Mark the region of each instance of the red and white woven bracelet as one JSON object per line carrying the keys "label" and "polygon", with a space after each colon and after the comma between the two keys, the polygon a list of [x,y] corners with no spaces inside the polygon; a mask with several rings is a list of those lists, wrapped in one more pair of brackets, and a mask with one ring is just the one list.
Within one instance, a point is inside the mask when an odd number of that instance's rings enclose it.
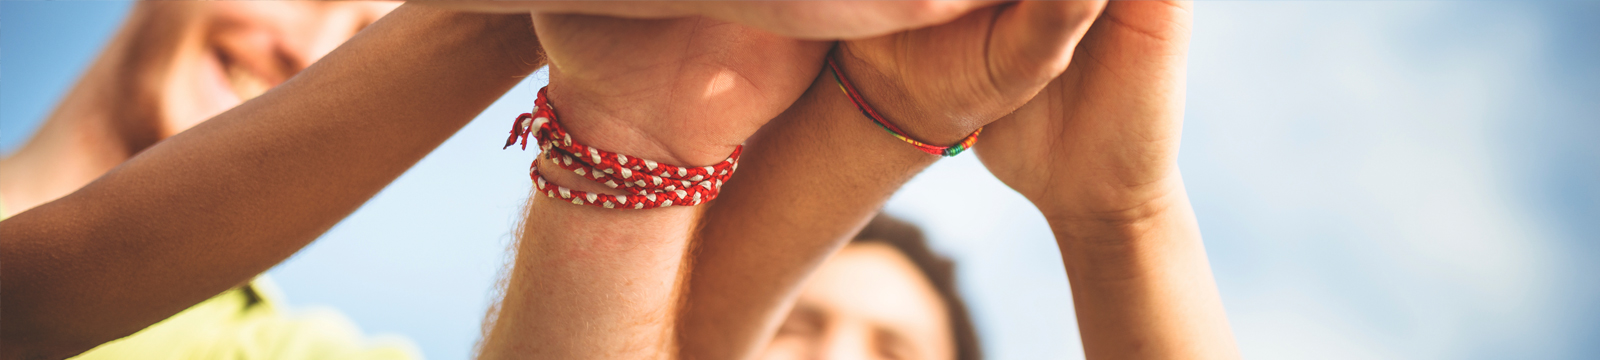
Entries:
{"label": "red and white woven bracelet", "polygon": [[712,166],[696,167],[675,166],[606,151],[574,142],[571,136],[559,125],[553,106],[548,100],[546,89],[541,89],[536,99],[534,112],[521,114],[516,120],[505,147],[517,144],[519,137],[524,150],[529,137],[535,138],[543,156],[559,167],[611,188],[625,190],[629,195],[599,194],[576,190],[550,183],[539,174],[536,161],[530,167],[530,175],[533,179],[537,190],[549,196],[576,204],[626,209],[645,209],[674,206],[695,206],[715,198],[723,184],[736,168],[743,146],[736,147],[730,157]]}

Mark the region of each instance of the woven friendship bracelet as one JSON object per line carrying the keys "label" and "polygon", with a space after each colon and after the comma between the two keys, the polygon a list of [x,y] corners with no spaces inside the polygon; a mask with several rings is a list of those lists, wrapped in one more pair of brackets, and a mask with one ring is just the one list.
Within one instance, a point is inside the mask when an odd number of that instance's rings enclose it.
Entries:
{"label": "woven friendship bracelet", "polygon": [[897,138],[910,144],[922,151],[930,154],[948,157],[956,155],[972,147],[981,131],[981,127],[954,145],[948,146],[932,145],[913,139],[902,130],[885,119],[874,110],[864,99],[850,82],[844,76],[835,62],[832,56],[828,56],[826,60],[840,88],[865,116]]}
{"label": "woven friendship bracelet", "polygon": [[548,182],[537,170],[537,160],[529,169],[537,190],[549,196],[580,205],[590,205],[608,208],[641,209],[675,206],[694,206],[715,198],[724,182],[736,168],[743,146],[736,147],[730,157],[712,166],[696,167],[675,166],[610,152],[574,142],[570,134],[560,126],[545,89],[541,89],[536,99],[534,112],[521,114],[516,120],[505,147],[513,145],[521,139],[522,148],[526,149],[529,136],[535,138],[543,157],[550,160],[559,167],[611,188],[625,191],[631,195],[598,194],[571,189]]}

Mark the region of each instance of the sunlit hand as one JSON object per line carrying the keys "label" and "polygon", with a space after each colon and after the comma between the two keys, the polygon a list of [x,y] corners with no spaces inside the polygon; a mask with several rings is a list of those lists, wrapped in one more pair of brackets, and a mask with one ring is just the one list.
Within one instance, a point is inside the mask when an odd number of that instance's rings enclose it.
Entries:
{"label": "sunlit hand", "polygon": [[921,141],[939,145],[951,145],[974,130],[1015,109],[1024,103],[1067,67],[1078,42],[1106,3],[1096,1],[1029,1],[981,9],[946,24],[873,38],[841,42],[838,49],[838,59],[846,78],[857,85],[863,97],[885,117]]}
{"label": "sunlit hand", "polygon": [[1111,3],[1086,35],[1069,68],[1036,97],[1013,114],[988,126],[976,146],[977,155],[995,176],[1030,199],[1052,220],[1120,222],[1135,221],[1169,204],[1162,199],[1180,193],[1182,186],[1176,163],[1184,108],[1185,64],[1191,21],[1190,2],[1133,1]]}
{"label": "sunlit hand", "polygon": [[[720,162],[761,126],[793,103],[815,78],[828,44],[794,40],[740,25],[702,17],[647,20],[541,13],[534,16],[534,26],[551,65],[548,95],[559,122],[578,143],[642,159],[677,165],[704,166]],[[641,210],[622,210],[569,204],[546,193],[529,200],[516,251],[516,263],[491,329],[484,337],[482,359],[668,359],[676,346],[676,327],[692,233],[700,222],[703,207],[675,206]],[[551,171],[550,157],[541,157],[538,174],[549,182],[587,192],[621,193],[573,171]]]}
{"label": "sunlit hand", "polygon": [[978,156],[995,176],[1030,199],[1045,216],[1055,236],[1073,296],[1073,306],[1087,359],[1240,359],[1205,252],[1198,225],[1176,164],[1184,105],[1186,56],[1192,19],[1190,2],[1129,1],[1110,3],[1084,39],[1069,69],[1028,104],[987,128],[977,145]]}
{"label": "sunlit hand", "polygon": [[980,0],[848,1],[831,0],[827,1],[528,1],[428,1],[427,5],[474,11],[566,13],[609,16],[640,19],[651,19],[702,16],[758,28],[775,34],[806,39],[843,39],[868,37],[944,23],[961,16],[971,10],[998,3],[994,0]]}
{"label": "sunlit hand", "polygon": [[723,160],[753,132],[792,103],[813,81],[828,45],[778,36],[752,28],[704,17],[644,20],[582,15],[535,14],[535,26],[551,65],[549,93],[561,122],[579,142],[616,152],[676,165],[703,166]]}

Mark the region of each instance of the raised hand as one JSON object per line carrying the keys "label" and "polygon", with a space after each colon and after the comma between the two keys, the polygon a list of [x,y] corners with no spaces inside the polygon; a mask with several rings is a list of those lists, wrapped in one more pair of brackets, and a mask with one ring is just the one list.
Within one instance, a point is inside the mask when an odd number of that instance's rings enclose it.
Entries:
{"label": "raised hand", "polygon": [[[750,139],[740,171],[723,189],[722,196],[705,211],[683,323],[682,359],[746,359],[757,354],[774,335],[803,281],[820,263],[852,237],[902,184],[937,159],[883,132],[869,121],[842,92],[831,75],[823,74],[797,103]],[[888,119],[921,141],[947,145],[1023,103],[1065,67],[1072,49],[1104,3],[1070,1],[1027,3],[984,10],[938,27],[841,44],[838,51],[843,74],[855,83],[868,102]]]}
{"label": "raised hand", "polygon": [[[551,65],[548,98],[560,123],[577,143],[635,158],[676,165],[703,166],[723,161],[750,135],[801,96],[815,77],[828,44],[794,40],[740,25],[703,17],[645,20],[578,15],[536,14],[533,21]],[[483,342],[482,358],[638,359],[672,357],[689,236],[700,221],[701,207],[681,206],[626,210],[580,205],[546,197],[548,190],[530,200],[514,268],[492,326]],[[574,171],[562,170],[542,156],[537,170],[543,180],[580,191],[620,194]]]}
{"label": "raised hand", "polygon": [[1085,353],[1088,359],[1230,359],[1239,357],[1205,253],[1197,223],[1176,165],[1184,103],[1185,66],[1191,20],[1191,2],[1130,1],[1111,3],[1086,36],[1069,69],[1026,105],[988,127],[975,147],[980,159],[998,178],[1030,199],[1045,215],[1055,235],[1071,286]]}
{"label": "raised hand", "polygon": [[842,1],[838,0],[815,1],[504,1],[431,1],[426,4],[464,10],[502,12],[536,12],[598,15],[638,19],[652,19],[700,16],[752,26],[778,35],[807,39],[845,39],[875,36],[948,22],[972,10],[1001,2],[994,0],[977,0]]}
{"label": "raised hand", "polygon": [[549,94],[564,125],[579,141],[608,150],[668,163],[696,166],[719,162],[756,129],[790,105],[807,88],[819,68],[828,44],[790,39],[745,26],[703,17],[643,20],[569,14],[537,14],[535,24],[551,66]]}
{"label": "raised hand", "polygon": [[888,119],[923,142],[947,145],[1023,104],[1066,67],[1079,40],[1106,3],[1095,1],[1030,1],[981,9],[943,25],[866,39],[842,42],[839,46],[838,57],[844,76],[857,85],[865,99]]}
{"label": "raised hand", "polygon": [[1028,103],[985,129],[976,147],[977,155],[995,176],[1033,201],[1049,217],[1119,221],[1135,220],[1164,205],[1158,201],[1182,188],[1176,163],[1184,104],[1185,64],[1191,19],[1189,2],[1140,1],[1112,3],[1086,36],[1069,68]]}

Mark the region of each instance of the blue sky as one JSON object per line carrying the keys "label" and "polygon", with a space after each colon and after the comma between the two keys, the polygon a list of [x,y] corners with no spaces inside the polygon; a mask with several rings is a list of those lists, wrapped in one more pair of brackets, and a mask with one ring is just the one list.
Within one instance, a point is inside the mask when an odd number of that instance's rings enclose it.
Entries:
{"label": "blue sky", "polygon": [[[1406,359],[1595,358],[1600,351],[1600,237],[1600,79],[1600,2],[1199,2],[1190,66],[1189,99],[1181,163],[1236,336],[1247,357],[1278,359]],[[498,149],[507,122],[528,107],[542,75],[515,89],[371,202],[298,255],[271,271],[296,308],[336,307],[369,332],[406,335],[432,359],[460,359],[468,356],[528,184],[524,171],[533,154]],[[1081,359],[1066,281],[1044,220],[1027,203],[987,174],[970,154],[938,163],[903,189],[887,208],[926,227],[940,250],[958,259],[962,284],[977,317],[988,353],[995,359]],[[5,2],[0,2],[0,148],[9,151],[23,141],[114,30],[129,5],[119,2]]]}

